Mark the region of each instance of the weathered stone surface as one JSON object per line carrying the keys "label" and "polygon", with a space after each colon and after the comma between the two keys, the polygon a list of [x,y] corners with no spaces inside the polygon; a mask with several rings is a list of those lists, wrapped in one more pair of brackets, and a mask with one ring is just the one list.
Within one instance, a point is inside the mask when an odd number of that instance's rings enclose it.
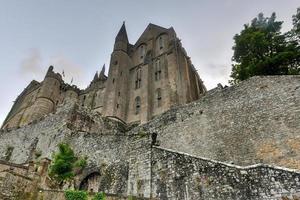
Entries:
{"label": "weathered stone surface", "polygon": [[[300,169],[298,163],[300,159],[299,145],[300,115],[300,76],[254,77],[236,86],[225,88],[218,88],[210,91],[198,101],[185,106],[175,108],[154,119],[147,124],[135,127],[126,125],[73,103],[62,104],[57,108],[57,112],[23,127],[0,132],[0,157],[14,163],[26,163],[36,159],[37,155],[50,158],[60,142],[68,142],[78,154],[88,156],[88,167],[76,179],[76,187],[79,188],[92,178],[97,181],[90,189],[101,191],[112,194],[130,195],[148,198],[169,199],[267,199],[279,200],[286,197],[292,199],[300,196],[299,171],[273,167],[265,164],[271,164]],[[265,163],[250,167],[241,167],[237,165],[247,165]],[[232,162],[236,165],[225,164],[217,161]]]}
{"label": "weathered stone surface", "polygon": [[263,165],[258,165],[247,167],[240,167],[193,156],[156,147],[154,147],[152,154],[152,172],[151,176],[152,184],[152,197],[164,200],[170,199],[175,200],[185,199],[196,200],[251,200],[271,199],[278,200],[287,197],[293,199],[293,197],[300,197],[300,171],[295,171]]}
{"label": "weathered stone surface", "polygon": [[166,148],[175,150],[226,162],[232,162],[239,165],[249,165],[259,163],[275,164],[281,166],[300,169],[300,136],[299,132],[300,128],[300,76],[269,76],[267,77],[253,77],[235,86],[215,89],[210,91],[198,101],[192,103],[181,107],[177,107],[152,120],[148,123],[142,126],[136,127],[132,132],[137,132],[141,130],[158,133],[158,139],[161,146]]}

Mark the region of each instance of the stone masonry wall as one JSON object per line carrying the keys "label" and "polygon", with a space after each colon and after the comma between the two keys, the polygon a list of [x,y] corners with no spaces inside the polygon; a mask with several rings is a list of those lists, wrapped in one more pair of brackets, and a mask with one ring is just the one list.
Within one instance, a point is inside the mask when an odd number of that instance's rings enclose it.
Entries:
{"label": "stone masonry wall", "polygon": [[[98,172],[102,177],[100,185],[101,189],[108,193],[112,193],[127,194],[128,165],[131,138],[125,135],[125,127],[120,123],[101,117],[101,115],[93,113],[82,108],[74,107],[71,106],[70,110],[64,108],[56,114],[48,116],[42,120],[21,128],[8,131],[4,131],[0,132],[0,159],[7,158],[7,149],[13,149],[8,161],[14,163],[28,163],[29,160],[37,160],[44,157],[52,158],[53,152],[57,151],[57,145],[62,142],[68,142],[76,153],[81,156],[88,156],[88,166],[82,174],[88,177],[89,173]],[[79,177],[79,181],[83,180],[86,177]]]}
{"label": "stone masonry wall", "polygon": [[292,171],[284,169],[271,167],[266,165],[258,165],[247,167],[240,167],[202,158],[194,157],[189,155],[155,147],[152,150],[152,197],[163,200],[223,200],[227,199],[234,200],[279,200],[287,198],[292,199],[299,199],[300,195],[300,171]]}
{"label": "stone masonry wall", "polygon": [[192,155],[202,156],[213,159],[239,165],[249,165],[259,163],[273,164],[290,168],[300,169],[300,137],[299,133],[300,127],[300,76],[268,76],[264,77],[253,77],[235,86],[215,89],[210,91],[204,96],[197,101],[184,106],[175,108],[154,119],[147,124],[136,128],[131,132],[137,132],[143,130],[150,133],[157,132],[159,142],[162,147],[188,153]]}

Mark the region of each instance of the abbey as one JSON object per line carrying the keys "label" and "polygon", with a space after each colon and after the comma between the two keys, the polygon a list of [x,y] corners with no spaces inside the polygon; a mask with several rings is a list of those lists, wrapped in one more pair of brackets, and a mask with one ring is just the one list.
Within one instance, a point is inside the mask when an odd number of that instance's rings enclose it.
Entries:
{"label": "abbey", "polygon": [[[300,117],[300,76],[271,76],[253,77],[229,87],[220,86],[207,91],[176,35],[173,28],[167,29],[150,24],[135,44],[130,45],[124,23],[117,35],[111,58],[108,76],[106,76],[104,67],[94,78],[86,89],[82,90],[63,81],[63,77],[50,66],[43,81],[32,81],[19,96],[7,117],[0,132],[0,199],[9,200],[19,199],[30,200],[65,200],[64,189],[74,189],[87,191],[91,198],[98,192],[104,192],[110,200],[138,199],[149,200],[293,200],[300,199]],[[87,157],[87,166],[81,170],[74,169],[74,180],[59,184],[55,184],[47,172],[52,163],[53,155],[60,143],[68,143],[77,155]]]}
{"label": "abbey", "polygon": [[81,90],[64,82],[61,74],[53,72],[54,68],[50,66],[43,81],[42,82],[32,81],[17,98],[12,108],[2,126],[2,129],[25,126],[31,122],[56,111],[57,107],[69,101],[76,101],[82,106],[97,111],[103,115],[108,117],[112,117],[126,123],[144,123],[150,120],[154,117],[168,110],[173,106],[185,104],[197,99],[206,92],[206,89],[186,52],[182,46],[173,28],[164,28],[150,23],[135,44],[129,44],[125,25],[124,22],[116,37],[113,51],[111,55],[108,77],[104,75],[105,69],[104,65],[99,75],[97,72],[94,78],[86,89]]}

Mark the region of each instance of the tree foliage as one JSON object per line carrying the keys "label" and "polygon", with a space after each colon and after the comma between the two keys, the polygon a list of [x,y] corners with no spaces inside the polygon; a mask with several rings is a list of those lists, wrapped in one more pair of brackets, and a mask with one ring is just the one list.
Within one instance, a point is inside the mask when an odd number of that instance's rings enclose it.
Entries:
{"label": "tree foliage", "polygon": [[58,145],[59,151],[53,155],[53,160],[51,165],[49,169],[49,176],[54,179],[60,183],[64,182],[63,181],[72,179],[76,174],[76,171],[78,171],[78,169],[83,169],[87,164],[86,158],[79,158],[75,156],[74,152],[70,146],[65,143],[61,143]]}
{"label": "tree foliage", "polygon": [[[236,83],[256,75],[274,75],[299,74],[300,72],[299,66],[300,60],[300,49],[296,42],[293,38],[289,42],[287,39],[287,34],[280,33],[283,22],[276,20],[276,14],[274,13],[269,17],[265,17],[261,12],[257,17],[252,20],[250,24],[245,24],[242,31],[234,36],[234,41],[235,43],[233,47],[234,53],[232,59],[234,62],[231,75],[232,79],[231,83]],[[298,22],[295,16],[293,21],[298,24]]]}
{"label": "tree foliage", "polygon": [[293,16],[293,29],[298,36],[299,39],[300,37],[300,6],[297,10],[296,14],[294,15]]}

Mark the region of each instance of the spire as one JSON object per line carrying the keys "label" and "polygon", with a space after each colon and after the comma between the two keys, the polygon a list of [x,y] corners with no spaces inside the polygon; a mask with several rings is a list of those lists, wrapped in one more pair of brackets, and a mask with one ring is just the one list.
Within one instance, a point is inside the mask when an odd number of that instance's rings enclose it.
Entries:
{"label": "spire", "polygon": [[98,72],[96,72],[94,77],[93,82],[96,82],[98,79]]}
{"label": "spire", "polygon": [[118,33],[115,39],[115,41],[122,41],[128,43],[129,43],[126,29],[125,25],[125,21],[123,21],[123,24]]}
{"label": "spire", "polygon": [[99,75],[99,79],[102,80],[106,80],[105,73],[104,75],[105,71],[105,64],[104,64]]}

